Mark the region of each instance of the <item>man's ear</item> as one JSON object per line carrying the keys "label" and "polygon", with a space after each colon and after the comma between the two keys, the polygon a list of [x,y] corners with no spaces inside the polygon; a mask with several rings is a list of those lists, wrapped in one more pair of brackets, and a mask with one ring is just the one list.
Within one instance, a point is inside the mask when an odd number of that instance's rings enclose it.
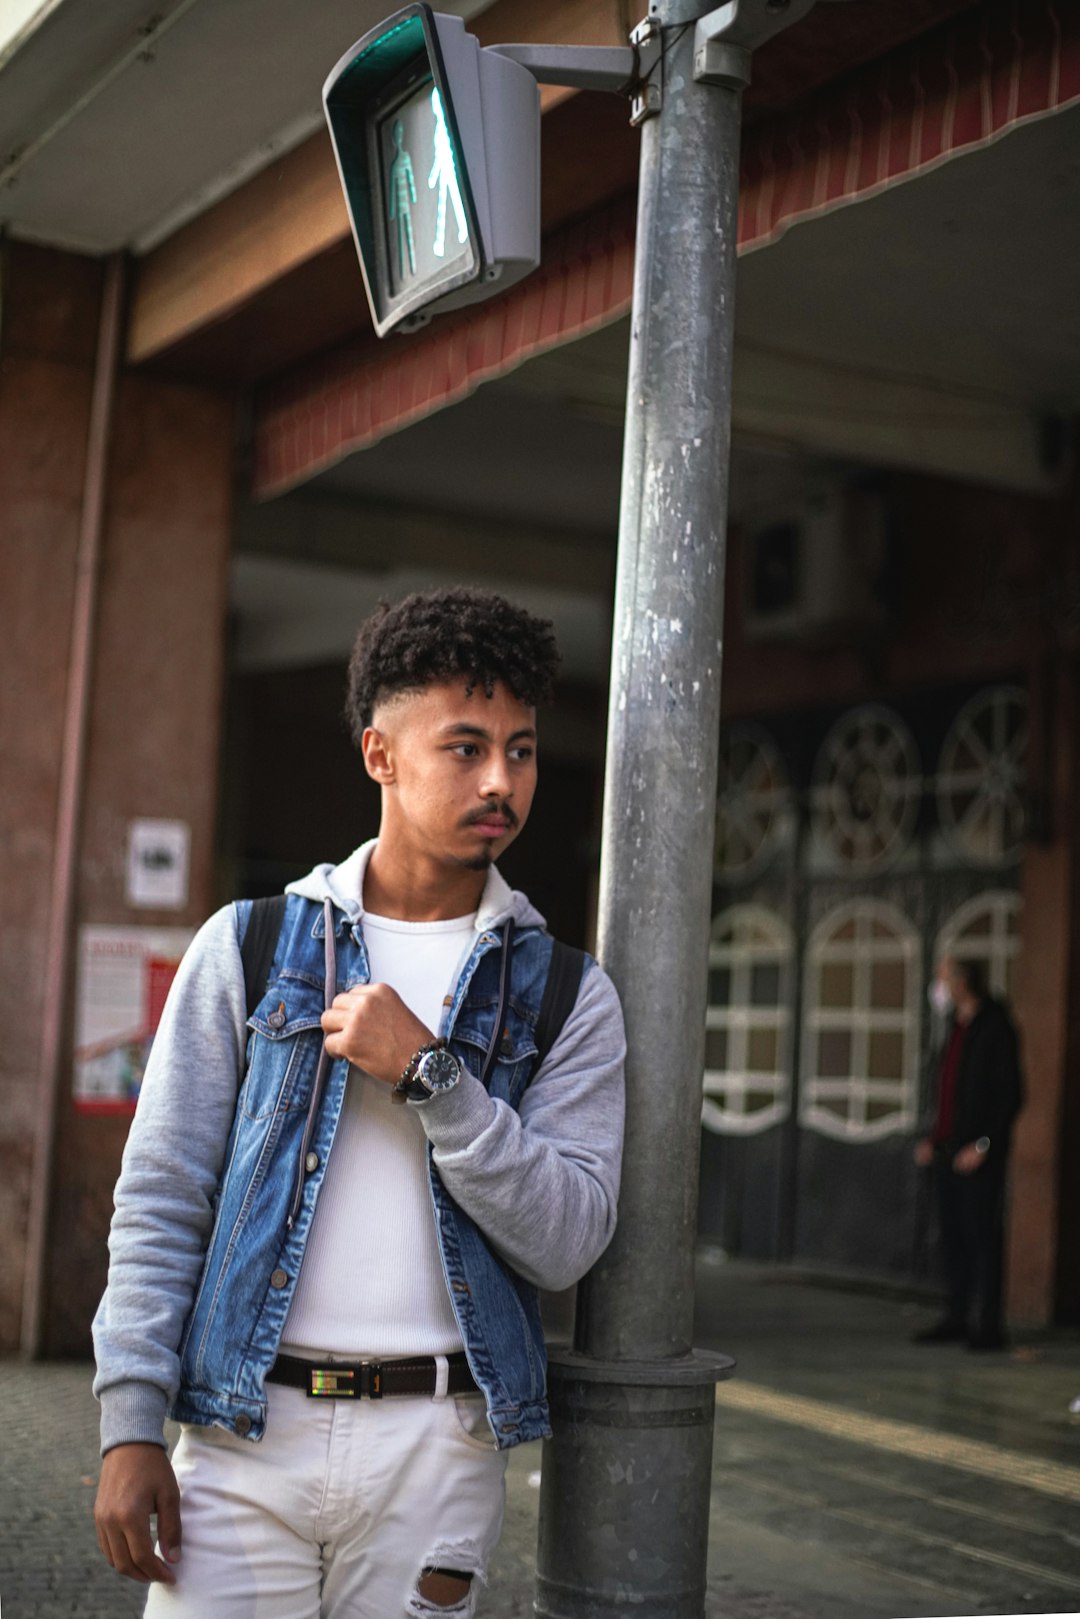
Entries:
{"label": "man's ear", "polygon": [[391,760],[388,740],[384,733],[369,725],[362,734],[361,749],[366,771],[371,778],[381,786],[391,785],[395,778],[393,765]]}

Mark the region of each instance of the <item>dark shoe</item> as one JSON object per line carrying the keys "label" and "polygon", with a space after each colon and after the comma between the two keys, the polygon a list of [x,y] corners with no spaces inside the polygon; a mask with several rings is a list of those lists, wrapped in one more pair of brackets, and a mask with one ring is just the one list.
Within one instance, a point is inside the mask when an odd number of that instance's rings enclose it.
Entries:
{"label": "dark shoe", "polygon": [[927,1344],[962,1341],[968,1339],[968,1330],[965,1324],[949,1318],[944,1318],[936,1324],[915,1334],[912,1340],[915,1344]]}
{"label": "dark shoe", "polygon": [[967,1347],[970,1351],[999,1351],[1006,1348],[1007,1342],[1003,1334],[999,1333],[977,1333],[971,1335],[968,1340]]}

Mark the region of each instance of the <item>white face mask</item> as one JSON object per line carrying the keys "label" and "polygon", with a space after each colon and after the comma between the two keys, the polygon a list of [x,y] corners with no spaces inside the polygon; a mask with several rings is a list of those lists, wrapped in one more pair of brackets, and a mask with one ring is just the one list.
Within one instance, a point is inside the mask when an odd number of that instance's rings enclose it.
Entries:
{"label": "white face mask", "polygon": [[928,998],[933,1009],[939,1016],[947,1016],[953,1009],[954,1004],[951,992],[946,982],[939,978],[934,978],[928,989]]}

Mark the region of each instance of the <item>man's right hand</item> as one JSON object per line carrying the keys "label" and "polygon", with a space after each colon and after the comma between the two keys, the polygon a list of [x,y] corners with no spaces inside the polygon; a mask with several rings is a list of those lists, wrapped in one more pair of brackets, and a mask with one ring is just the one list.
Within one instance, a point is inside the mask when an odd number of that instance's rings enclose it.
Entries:
{"label": "man's right hand", "polygon": [[[111,1449],[103,1459],[95,1509],[95,1522],[99,1544],[109,1564],[120,1573],[142,1583],[162,1582],[174,1585],[176,1576],[170,1565],[179,1559],[181,1543],[180,1502],[175,1476],[165,1448],[153,1443],[126,1443]],[[158,1539],[164,1560],[155,1555],[149,1519],[156,1512]]]}
{"label": "man's right hand", "polygon": [[929,1138],[922,1138],[915,1144],[913,1155],[915,1164],[922,1169],[928,1167],[933,1163],[934,1154],[933,1141]]}

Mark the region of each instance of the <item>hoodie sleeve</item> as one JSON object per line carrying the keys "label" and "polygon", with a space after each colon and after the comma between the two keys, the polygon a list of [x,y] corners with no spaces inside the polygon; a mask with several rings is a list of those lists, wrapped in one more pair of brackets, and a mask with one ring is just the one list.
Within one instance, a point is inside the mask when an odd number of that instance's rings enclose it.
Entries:
{"label": "hoodie sleeve", "polygon": [[185,955],[171,989],[150,1054],[115,1193],[107,1287],[92,1326],[97,1370],[93,1387],[102,1407],[102,1451],[133,1440],[163,1443],[163,1419],[179,1384],[178,1345],[192,1302],[212,1224],[213,1206],[235,1110],[246,1046],[246,1002],[238,932],[246,918],[238,907],[226,906],[202,927]]}
{"label": "hoodie sleeve", "polygon": [[416,1106],[432,1146],[435,1164],[450,1195],[474,1220],[503,1259],[534,1285],[554,1291],[570,1286],[590,1268],[609,1243],[615,1227],[623,1135],[625,1035],[621,1008],[612,982],[594,962],[589,964],[575,1005],[555,1045],[529,1085],[519,1111],[491,1097],[477,1078],[467,1073],[453,1091]]}

